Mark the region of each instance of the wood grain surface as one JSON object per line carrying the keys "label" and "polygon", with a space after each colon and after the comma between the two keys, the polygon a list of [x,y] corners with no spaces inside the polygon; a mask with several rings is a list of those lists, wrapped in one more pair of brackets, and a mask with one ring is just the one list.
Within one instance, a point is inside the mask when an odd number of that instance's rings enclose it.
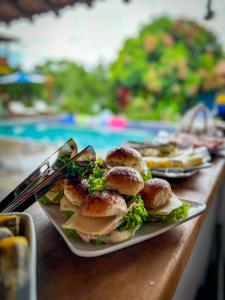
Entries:
{"label": "wood grain surface", "polygon": [[[119,251],[101,257],[93,258],[82,258],[72,254],[64,242],[37,203],[27,210],[33,217],[35,224],[37,236],[37,278],[38,300],[65,300],[75,299],[96,300],[100,299],[115,300],[125,299],[134,300],[148,299],[159,300],[167,300],[171,299],[190,255],[202,223],[207,215],[207,211],[199,217],[177,227],[170,231],[152,239]],[[224,159],[214,159],[212,168],[200,171],[199,173],[188,179],[176,180],[171,181],[174,192],[178,195],[190,200],[199,201],[204,201],[209,206],[215,198],[216,192],[225,174]]]}

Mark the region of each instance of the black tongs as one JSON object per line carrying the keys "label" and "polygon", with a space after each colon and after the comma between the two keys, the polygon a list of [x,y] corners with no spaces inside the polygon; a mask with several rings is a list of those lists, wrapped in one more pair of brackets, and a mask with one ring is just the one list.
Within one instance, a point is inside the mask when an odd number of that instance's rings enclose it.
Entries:
{"label": "black tongs", "polygon": [[35,195],[39,197],[43,196],[46,192],[52,188],[56,183],[63,180],[66,176],[68,168],[75,162],[79,165],[91,164],[90,163],[96,161],[96,154],[92,146],[88,146],[78,153],[78,149],[76,144],[74,140],[70,139],[61,147],[48,158],[33,172],[20,184],[7,196],[0,202],[0,212],[4,213],[16,211],[22,211],[24,210],[36,201]]}

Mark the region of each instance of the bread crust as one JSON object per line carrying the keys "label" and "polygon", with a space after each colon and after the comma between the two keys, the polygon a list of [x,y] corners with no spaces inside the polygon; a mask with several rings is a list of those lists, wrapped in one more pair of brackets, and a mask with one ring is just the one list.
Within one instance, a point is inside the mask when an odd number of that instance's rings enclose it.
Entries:
{"label": "bread crust", "polygon": [[137,171],[141,172],[142,168],[142,157],[140,153],[136,150],[130,147],[117,147],[108,152],[106,156],[105,162],[108,167],[113,168],[111,167],[121,166],[132,167],[136,169]]}
{"label": "bread crust", "polygon": [[65,182],[64,187],[64,193],[66,197],[72,204],[76,206],[80,206],[83,201],[84,201],[88,194],[88,189],[86,184],[83,180],[82,182],[78,183]]}
{"label": "bread crust", "polygon": [[127,206],[124,198],[116,192],[112,191],[102,190],[104,191],[100,191],[89,194],[86,198],[81,204],[79,209],[79,213],[84,216],[95,217],[100,217],[113,216],[125,214],[127,210]]}
{"label": "bread crust", "polygon": [[105,184],[106,188],[114,190],[121,194],[133,196],[137,194],[140,190],[142,190],[144,186],[144,182],[142,177],[139,172],[135,169],[130,167],[114,167],[107,172],[105,179]]}
{"label": "bread crust", "polygon": [[170,184],[165,180],[157,178],[156,178],[145,181],[144,186],[144,187],[140,193],[143,199],[146,209],[151,210],[158,209],[163,207],[167,204],[168,204],[172,196],[172,190]]}

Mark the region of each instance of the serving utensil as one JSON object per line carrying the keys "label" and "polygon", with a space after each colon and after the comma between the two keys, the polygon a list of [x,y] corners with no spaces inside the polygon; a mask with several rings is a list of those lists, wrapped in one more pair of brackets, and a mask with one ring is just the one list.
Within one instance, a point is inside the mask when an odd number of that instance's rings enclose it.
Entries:
{"label": "serving utensil", "polygon": [[33,172],[20,184],[7,196],[0,202],[0,212],[5,212],[22,211],[28,207],[36,201],[34,195],[42,196],[49,190],[58,182],[69,176],[70,176],[68,171],[70,166],[71,166],[75,163],[82,166],[89,164],[91,162],[96,160],[96,154],[92,146],[88,146],[84,149],[78,153],[78,149],[76,143],[73,139],[70,139],[61,147],[48,158]]}

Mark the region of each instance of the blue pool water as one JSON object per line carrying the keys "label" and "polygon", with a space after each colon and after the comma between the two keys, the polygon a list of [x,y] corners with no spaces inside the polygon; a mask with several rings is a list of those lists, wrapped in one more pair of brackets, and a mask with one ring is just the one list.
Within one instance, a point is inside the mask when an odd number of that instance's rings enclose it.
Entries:
{"label": "blue pool water", "polygon": [[4,137],[21,139],[29,141],[33,140],[47,143],[51,143],[59,145],[59,146],[72,137],[77,143],[79,148],[83,148],[90,144],[98,151],[106,151],[113,147],[123,144],[125,141],[129,140],[142,141],[151,139],[155,137],[156,133],[146,130],[127,129],[120,131],[113,131],[106,128],[93,128],[74,126],[70,126],[48,123],[0,123],[0,137]]}

